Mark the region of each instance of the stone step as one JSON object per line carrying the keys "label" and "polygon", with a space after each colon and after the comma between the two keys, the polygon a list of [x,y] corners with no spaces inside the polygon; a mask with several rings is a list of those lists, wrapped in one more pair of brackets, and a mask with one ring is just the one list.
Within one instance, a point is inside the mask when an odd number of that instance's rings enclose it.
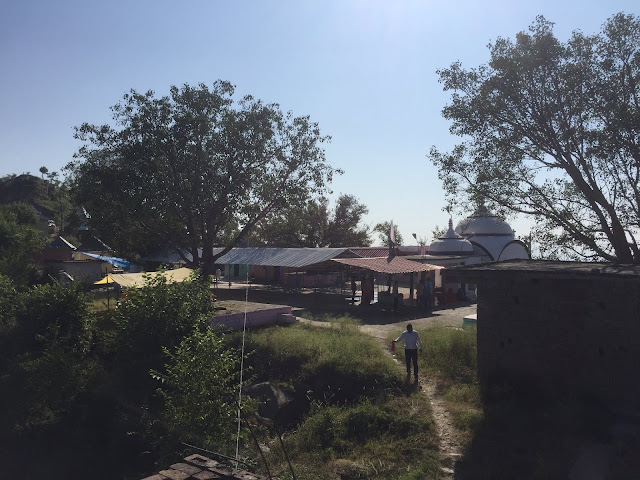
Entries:
{"label": "stone step", "polygon": [[278,325],[279,324],[283,325],[282,324],[286,325],[294,323],[298,320],[297,319],[293,314],[283,313],[279,315]]}

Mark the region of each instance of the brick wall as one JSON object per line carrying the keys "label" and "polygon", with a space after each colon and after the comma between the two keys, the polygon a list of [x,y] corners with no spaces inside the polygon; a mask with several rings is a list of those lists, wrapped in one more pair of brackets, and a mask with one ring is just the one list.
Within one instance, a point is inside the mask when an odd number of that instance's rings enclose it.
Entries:
{"label": "brick wall", "polygon": [[594,397],[614,408],[640,410],[640,282],[637,278],[626,278],[599,276],[582,277],[546,278],[512,272],[507,275],[491,275],[478,282],[478,367],[480,380],[485,387],[504,380],[514,385],[537,390],[551,396],[572,395]]}

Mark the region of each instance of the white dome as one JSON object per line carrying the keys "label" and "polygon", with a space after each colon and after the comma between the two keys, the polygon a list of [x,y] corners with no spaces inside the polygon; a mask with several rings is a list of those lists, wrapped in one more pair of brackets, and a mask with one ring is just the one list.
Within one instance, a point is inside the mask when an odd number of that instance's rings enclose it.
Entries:
{"label": "white dome", "polygon": [[467,238],[478,236],[507,236],[510,240],[515,238],[514,232],[508,223],[493,214],[483,205],[482,205],[470,216],[460,222],[456,227],[455,232]]}
{"label": "white dome", "polygon": [[444,235],[440,237],[429,246],[429,255],[471,255],[473,252],[473,245],[467,240],[454,232],[452,220],[450,218],[449,223],[449,229]]}

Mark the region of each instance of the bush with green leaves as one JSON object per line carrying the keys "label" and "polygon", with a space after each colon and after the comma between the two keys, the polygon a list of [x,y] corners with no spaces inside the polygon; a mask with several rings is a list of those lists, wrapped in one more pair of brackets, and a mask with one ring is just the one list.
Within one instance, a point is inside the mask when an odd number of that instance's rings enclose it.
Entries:
{"label": "bush with green leaves", "polygon": [[121,330],[123,347],[150,355],[160,354],[162,347],[176,347],[185,336],[189,335],[194,327],[204,328],[213,310],[213,306],[208,284],[201,279],[198,272],[194,272],[190,279],[179,283],[170,283],[165,275],[147,275],[143,288],[132,288],[125,291],[123,299],[118,301],[115,310],[115,319]]}
{"label": "bush with green leaves", "polygon": [[[89,356],[92,338],[93,317],[87,312],[88,299],[82,290],[82,285],[77,284],[68,289],[57,282],[33,287],[23,293],[11,288],[11,284],[5,280],[0,281],[0,305],[3,311],[3,324],[0,334],[0,345],[2,349],[0,388],[4,392],[2,405],[5,427],[21,430],[27,430],[54,422],[67,410],[79,393],[83,391],[93,375],[94,365]],[[10,309],[5,306],[10,302],[14,303]]]}
{"label": "bush with green leaves", "polygon": [[33,207],[23,203],[13,203],[0,206],[0,273],[11,278],[16,285],[23,286],[33,283],[38,276],[38,270],[33,256],[44,248],[45,237],[38,227],[38,221]]}
{"label": "bush with green leaves", "polygon": [[[208,327],[205,331],[194,329],[190,335],[184,338],[174,350],[162,348],[168,361],[165,365],[164,372],[151,370],[152,377],[162,382],[158,391],[164,400],[164,417],[174,432],[181,437],[208,447],[230,452],[236,432],[239,393],[241,354],[234,349],[225,346],[222,335]],[[249,414],[255,405],[250,402],[245,404]]]}

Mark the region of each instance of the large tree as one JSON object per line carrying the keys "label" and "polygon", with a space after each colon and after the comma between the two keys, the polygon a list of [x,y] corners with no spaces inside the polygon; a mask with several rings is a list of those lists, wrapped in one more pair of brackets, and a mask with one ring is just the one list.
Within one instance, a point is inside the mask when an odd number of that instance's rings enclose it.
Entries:
{"label": "large tree", "polygon": [[475,203],[485,202],[496,208],[534,216],[539,240],[568,258],[601,259],[624,263],[640,263],[639,236],[640,230],[640,72],[640,20],[632,15],[618,14],[608,20],[598,34],[586,35],[576,30],[565,43],[553,35],[553,24],[541,17],[525,32],[518,33],[514,41],[500,37],[490,46],[490,62],[477,68],[466,69],[458,62],[438,72],[445,90],[452,91],[451,103],[444,108],[443,116],[452,121],[451,132],[464,140],[450,152],[443,153],[432,147],[430,154],[452,202],[463,191]]}
{"label": "large tree", "polygon": [[257,227],[251,244],[278,247],[333,247],[370,246],[369,231],[368,225],[363,224],[363,216],[368,213],[368,208],[359,202],[355,196],[342,193],[331,210],[329,200],[325,197],[314,198],[304,203],[291,205],[287,208],[268,217]]}
{"label": "large tree", "polygon": [[378,234],[379,240],[383,246],[389,246],[391,241],[391,230],[393,227],[394,233],[394,242],[395,246],[399,246],[403,245],[403,238],[398,230],[398,226],[389,221],[384,221],[374,225],[373,232]]}
{"label": "large tree", "polygon": [[[85,142],[68,168],[73,175],[74,189],[77,199],[90,212],[92,225],[102,238],[124,255],[144,254],[155,248],[172,248],[189,253],[192,266],[202,266],[204,273],[212,273],[215,260],[243,238],[266,215],[287,205],[307,199],[310,195],[323,193],[336,170],[327,164],[322,146],[328,139],[308,117],[295,117],[290,113],[283,113],[277,104],[266,104],[248,95],[239,101],[233,99],[234,87],[228,82],[216,81],[210,89],[207,85],[171,87],[169,96],[157,97],[152,91],[142,94],[132,89],[112,110],[115,124],[99,126],[84,124],[76,129],[76,138]],[[213,256],[212,246],[225,245],[225,251]]]}

